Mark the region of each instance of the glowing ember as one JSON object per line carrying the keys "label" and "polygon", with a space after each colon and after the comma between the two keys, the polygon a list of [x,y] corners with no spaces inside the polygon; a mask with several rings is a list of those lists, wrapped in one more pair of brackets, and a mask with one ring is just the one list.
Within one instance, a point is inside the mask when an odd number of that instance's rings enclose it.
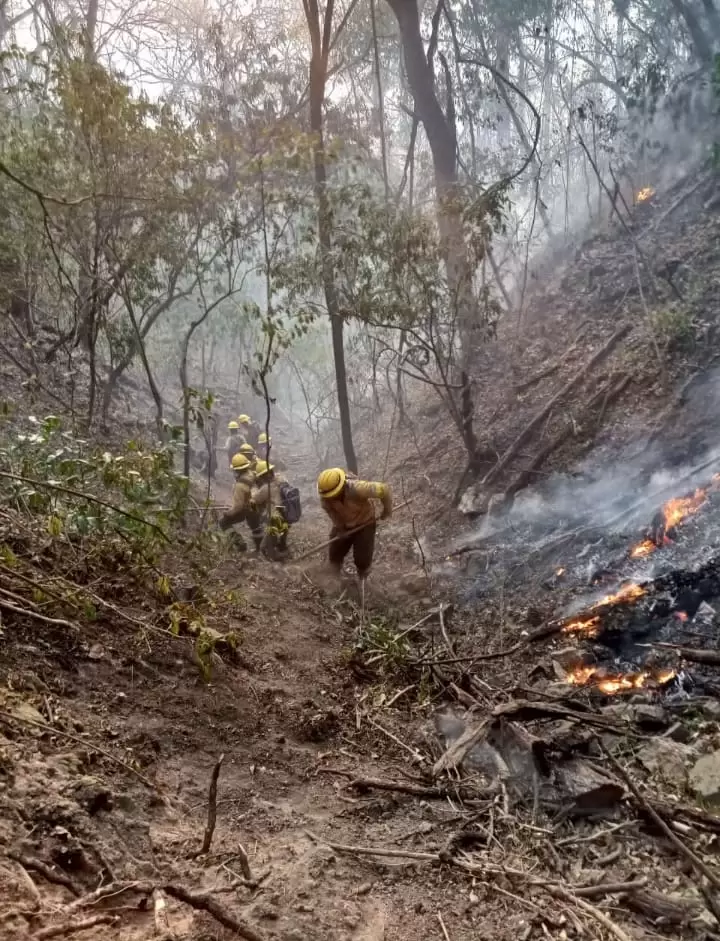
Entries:
{"label": "glowing ember", "polygon": [[589,637],[595,637],[599,630],[599,625],[600,619],[598,615],[590,618],[580,619],[570,622],[562,628],[562,633],[579,633]]}
{"label": "glowing ember", "polygon": [[565,572],[565,567],[561,567],[556,570],[556,576],[562,576]]}
{"label": "glowing ember", "polygon": [[650,682],[664,684],[670,681],[676,674],[674,670],[659,671],[654,674],[647,672],[614,675],[605,673],[601,668],[589,666],[578,666],[567,673],[566,680],[569,684],[580,686],[591,685],[606,694],[611,695],[622,691],[643,688]]}
{"label": "glowing ember", "polygon": [[631,583],[622,587],[618,592],[606,596],[601,599],[592,606],[592,610],[602,607],[624,602],[635,600],[641,597],[646,593],[646,589],[636,583]]}
{"label": "glowing ember", "polygon": [[689,617],[687,612],[683,611],[676,611],[674,614],[675,617],[682,622],[686,622]]}
{"label": "glowing ember", "polygon": [[647,200],[653,196],[655,192],[653,188],[649,187],[644,187],[636,194],[636,198],[637,202],[643,202]]}

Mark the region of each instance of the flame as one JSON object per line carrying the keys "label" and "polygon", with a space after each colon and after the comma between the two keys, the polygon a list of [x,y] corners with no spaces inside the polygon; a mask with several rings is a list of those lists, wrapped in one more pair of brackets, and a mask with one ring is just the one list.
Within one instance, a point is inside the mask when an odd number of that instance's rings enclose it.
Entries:
{"label": "flame", "polygon": [[623,602],[635,600],[641,597],[647,592],[640,584],[631,583],[622,587],[616,593],[605,596],[593,605],[591,610]]}
{"label": "flame", "polygon": [[654,552],[657,548],[656,544],[651,539],[646,539],[632,548],[629,554],[631,558],[642,558]]}
{"label": "flame", "polygon": [[686,622],[689,617],[688,613],[684,611],[675,611],[675,617],[682,622]]}
{"label": "flame", "polygon": [[590,618],[578,619],[567,624],[562,629],[562,633],[581,633],[588,637],[593,637],[598,635],[600,618],[598,615]]}
{"label": "flame", "polygon": [[562,576],[565,572],[565,567],[561,567],[556,570],[556,576]]}
{"label": "flame", "polygon": [[[713,476],[711,485],[706,488],[697,488],[693,494],[689,496],[673,498],[665,503],[662,508],[665,530],[671,529],[675,527],[686,518],[697,513],[707,500],[709,491],[716,488],[720,475],[717,474]],[[629,552],[630,558],[644,558],[659,548],[658,544],[651,539],[646,539],[633,547]],[[665,536],[663,540],[664,544],[668,542]]]}
{"label": "flame", "polygon": [[574,668],[566,673],[566,681],[571,684],[579,686],[592,685],[605,694],[612,695],[622,691],[643,688],[651,681],[662,685],[670,681],[677,673],[671,669],[651,673],[646,671],[626,674],[606,674],[601,668],[582,665]]}
{"label": "flame", "polygon": [[655,192],[654,188],[648,187],[643,187],[636,195],[636,202],[643,202],[647,200],[653,196]]}

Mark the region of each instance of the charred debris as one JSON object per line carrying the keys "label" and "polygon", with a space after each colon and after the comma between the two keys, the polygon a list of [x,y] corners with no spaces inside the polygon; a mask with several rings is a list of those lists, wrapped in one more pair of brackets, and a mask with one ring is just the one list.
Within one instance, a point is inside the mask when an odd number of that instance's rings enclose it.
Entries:
{"label": "charred debris", "polygon": [[[461,829],[444,845],[416,855],[404,847],[340,847],[341,852],[403,856],[463,870],[482,884],[528,902],[531,910],[527,935],[584,937],[578,918],[594,923],[591,935],[626,940],[663,934],[715,938],[720,934],[720,866],[715,866],[720,820],[713,810],[720,802],[720,550],[710,535],[720,531],[720,464],[716,462],[701,484],[663,497],[649,514],[647,526],[620,534],[587,529],[543,538],[540,546],[526,546],[540,575],[523,623],[507,623],[513,586],[496,580],[493,592],[484,587],[472,624],[462,623],[463,613],[442,605],[402,632],[413,639],[413,659],[406,668],[416,678],[430,679],[441,705],[432,724],[410,741],[408,730],[384,731],[412,757],[412,770],[396,779],[350,774],[348,788],[362,799],[393,791],[398,800],[444,801],[456,810]],[[465,552],[471,577],[489,585],[498,541],[484,547],[485,565]]]}

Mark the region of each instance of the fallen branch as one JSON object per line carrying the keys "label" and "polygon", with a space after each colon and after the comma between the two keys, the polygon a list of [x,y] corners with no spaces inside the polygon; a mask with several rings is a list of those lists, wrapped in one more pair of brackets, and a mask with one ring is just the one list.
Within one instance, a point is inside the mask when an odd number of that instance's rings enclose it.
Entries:
{"label": "fallen branch", "polygon": [[53,884],[59,885],[68,889],[74,896],[80,896],[81,892],[75,883],[64,873],[55,871],[52,867],[39,859],[22,853],[10,850],[6,852],[7,857],[18,863],[26,870],[32,870],[42,875],[45,880]]}
{"label": "fallen branch", "polygon": [[599,739],[596,739],[598,745],[613,769],[618,774],[637,802],[670,841],[679,851],[712,885],[716,890],[720,890],[720,879],[679,837],[667,824],[644,797],[625,770]]}
{"label": "fallen branch", "polygon": [[42,941],[87,930],[98,925],[117,925],[120,921],[119,916],[110,914],[97,914],[76,922],[69,922],[40,929],[31,936],[38,941]]}
{"label": "fallen branch", "polygon": [[264,936],[254,930],[231,914],[228,910],[209,895],[201,893],[193,893],[181,885],[167,884],[162,887],[165,893],[194,908],[208,913],[217,921],[225,927],[236,932],[241,937],[249,941],[265,941]]}
{"label": "fallen branch", "polygon": [[601,883],[597,885],[575,888],[573,890],[574,895],[578,897],[591,898],[597,898],[612,894],[631,893],[645,887],[648,881],[645,876],[635,880],[622,883]]}
{"label": "fallen branch", "polygon": [[370,847],[336,843],[322,839],[310,831],[305,831],[307,835],[313,842],[325,845],[337,852],[352,854],[392,858],[402,858],[436,862],[440,861],[440,853],[430,853],[380,847]]}
{"label": "fallen branch", "polygon": [[217,809],[217,794],[218,780],[225,754],[221,754],[214,767],[211,776],[208,798],[208,808],[207,823],[204,835],[203,842],[199,855],[205,855],[209,853],[216,825]]}
{"label": "fallen branch", "polygon": [[580,329],[575,340],[567,350],[553,363],[522,382],[516,385],[514,389],[516,394],[522,393],[544,379],[554,374],[570,356],[577,347],[579,341],[587,330],[588,324],[583,324]]}
{"label": "fallen branch", "polygon": [[667,649],[671,649],[677,652],[680,657],[689,661],[699,663],[710,665],[720,665],[720,651],[690,648],[668,643],[657,642],[650,645],[653,647]]}
{"label": "fallen branch", "polygon": [[41,622],[57,626],[60,626],[72,629],[76,629],[78,625],[64,619],[52,618],[41,614],[33,610],[26,608],[22,608],[0,599],[0,609],[12,611],[16,613]]}
{"label": "fallen branch", "polygon": [[58,729],[51,725],[31,718],[0,710],[0,719],[19,722],[31,725],[73,741],[102,755],[109,760],[117,764],[134,775],[147,786],[157,792],[157,786],[144,775],[128,764],[92,742],[68,732]]}
{"label": "fallen branch", "polygon": [[554,897],[576,906],[594,919],[602,925],[619,941],[632,941],[629,935],[625,932],[617,925],[603,912],[593,905],[564,888],[564,887],[556,885],[546,885],[545,890]]}
{"label": "fallen branch", "polygon": [[625,324],[613,334],[602,348],[596,352],[589,362],[576,372],[570,381],[563,386],[533,418],[525,427],[494,467],[486,474],[481,483],[485,487],[496,480],[545,420],[557,403],[587,378],[589,372],[603,360],[608,357],[615,347],[632,330],[633,324]]}

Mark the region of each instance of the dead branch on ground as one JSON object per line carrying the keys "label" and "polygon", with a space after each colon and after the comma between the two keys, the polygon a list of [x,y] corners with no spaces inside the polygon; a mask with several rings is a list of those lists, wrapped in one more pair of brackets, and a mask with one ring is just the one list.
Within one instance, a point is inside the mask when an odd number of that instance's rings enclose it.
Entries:
{"label": "dead branch on ground", "polygon": [[208,806],[207,823],[203,839],[203,843],[198,855],[206,855],[210,850],[215,829],[217,814],[217,794],[218,780],[223,761],[225,756],[221,754],[214,766],[211,776],[208,798]]}

